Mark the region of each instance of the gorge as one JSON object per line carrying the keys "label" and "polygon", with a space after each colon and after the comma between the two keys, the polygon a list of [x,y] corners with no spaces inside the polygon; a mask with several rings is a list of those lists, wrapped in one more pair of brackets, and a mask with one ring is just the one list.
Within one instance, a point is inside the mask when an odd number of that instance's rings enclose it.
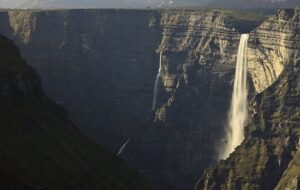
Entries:
{"label": "gorge", "polygon": [[[0,10],[0,33],[15,42],[24,58],[37,72],[41,77],[45,92],[58,104],[66,109],[72,122],[77,125],[81,132],[116,155],[147,179],[158,189],[186,190],[193,189],[198,180],[197,189],[271,189],[298,184],[299,133],[298,116],[298,71],[300,43],[300,9],[278,9],[274,15],[252,12],[212,9],[177,9],[155,10],[92,9],[82,10]],[[248,103],[248,114],[249,120],[244,127],[245,138],[241,143],[241,129],[234,147],[239,144],[229,158],[218,162],[220,147],[224,146],[228,117],[235,86],[234,82],[235,70],[241,72],[240,78],[248,76]],[[238,50],[241,33],[249,33],[247,49],[247,70],[237,68]],[[240,100],[245,101],[245,92]],[[246,47],[246,37],[242,42]],[[245,84],[246,78],[239,85]]]}

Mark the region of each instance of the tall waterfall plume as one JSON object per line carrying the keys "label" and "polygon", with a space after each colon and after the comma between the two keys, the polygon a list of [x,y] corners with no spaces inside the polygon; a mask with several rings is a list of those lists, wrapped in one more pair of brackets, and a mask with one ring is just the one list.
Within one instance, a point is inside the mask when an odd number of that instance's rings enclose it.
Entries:
{"label": "tall waterfall plume", "polygon": [[152,111],[154,111],[156,107],[157,98],[158,90],[159,80],[161,76],[162,64],[162,52],[160,52],[159,65],[159,69],[156,77],[154,89],[154,92],[152,104]]}
{"label": "tall waterfall plume", "polygon": [[227,143],[225,147],[220,156],[221,159],[226,159],[242,141],[244,137],[243,129],[246,123],[248,112],[248,107],[247,98],[248,94],[247,81],[247,49],[249,34],[243,34],[241,37],[238,51],[237,62],[235,73],[234,86],[231,103],[231,106],[229,116],[229,120],[227,132]]}

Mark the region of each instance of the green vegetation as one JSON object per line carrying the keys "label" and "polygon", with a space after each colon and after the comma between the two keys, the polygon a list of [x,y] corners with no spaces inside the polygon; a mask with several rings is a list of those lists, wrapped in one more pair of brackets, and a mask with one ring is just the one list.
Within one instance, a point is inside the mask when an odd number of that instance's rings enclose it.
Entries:
{"label": "green vegetation", "polygon": [[260,11],[254,12],[247,11],[233,10],[220,10],[228,17],[228,21],[233,24],[234,27],[241,33],[248,33],[252,30],[254,29],[262,23],[269,15],[268,15],[263,12],[258,12]]}

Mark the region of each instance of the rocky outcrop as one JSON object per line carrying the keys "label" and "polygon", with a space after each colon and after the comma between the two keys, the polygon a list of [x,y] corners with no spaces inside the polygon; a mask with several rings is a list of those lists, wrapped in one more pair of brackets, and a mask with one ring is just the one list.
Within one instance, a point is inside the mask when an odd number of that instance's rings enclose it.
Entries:
{"label": "rocky outcrop", "polygon": [[233,26],[229,23],[227,23],[227,16],[220,11],[207,10],[197,11],[173,11],[164,11],[162,18],[162,26],[164,30],[162,41],[160,45],[160,51],[162,51],[164,56],[164,73],[162,77],[165,90],[168,92],[174,92],[174,90],[178,84],[178,78],[181,74],[185,75],[183,79],[185,83],[189,83],[188,74],[189,70],[196,70],[194,69],[190,69],[193,65],[206,66],[215,66],[221,64],[233,64],[236,57],[237,46],[239,39],[239,34]]}
{"label": "rocky outcrop", "polygon": [[292,10],[279,9],[276,16],[272,17],[268,19],[260,26],[256,29],[250,33],[249,47],[248,52],[249,57],[248,58],[249,72],[254,83],[255,88],[257,93],[261,92],[269,86],[276,80],[283,70],[287,64],[292,64],[297,63],[300,57],[299,52],[300,43],[299,39],[300,17],[300,12],[298,9]]}
{"label": "rocky outcrop", "polygon": [[0,105],[1,109],[0,126],[0,136],[1,140],[0,145],[0,189],[11,190],[25,190],[48,189],[59,190],[70,189],[79,190],[102,189],[120,190],[133,189],[152,189],[152,187],[117,158],[83,136],[73,124],[68,119],[64,110],[48,98],[44,93],[42,89],[40,80],[35,71],[26,64],[15,45],[10,41],[2,36],[0,36]]}

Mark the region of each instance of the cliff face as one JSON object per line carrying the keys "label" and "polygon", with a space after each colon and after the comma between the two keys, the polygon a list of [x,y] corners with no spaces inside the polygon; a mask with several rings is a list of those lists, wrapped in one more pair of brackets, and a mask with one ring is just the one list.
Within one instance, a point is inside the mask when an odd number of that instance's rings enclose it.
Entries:
{"label": "cliff face", "polygon": [[[192,188],[197,178],[208,165],[215,161],[216,146],[219,142],[214,139],[221,137],[223,124],[226,119],[229,105],[231,89],[232,70],[237,49],[238,33],[234,28],[233,23],[220,11],[194,11],[184,10],[162,11],[88,10],[75,10],[71,11],[51,11],[47,12],[23,11],[1,12],[1,29],[4,34],[15,40],[21,49],[23,55],[42,77],[46,92],[60,104],[67,108],[72,120],[79,125],[80,129],[96,141],[104,145],[115,153],[128,138],[131,138],[121,157],[154,182],[157,186],[163,189],[169,188],[178,189]],[[160,51],[162,51],[162,76],[160,80],[157,106],[154,114],[150,112],[152,102],[154,83],[158,68]],[[217,119],[211,121],[211,116]]]}
{"label": "cliff face", "polygon": [[191,11],[173,10],[163,12],[161,22],[163,30],[163,35],[161,43],[158,50],[162,52],[162,66],[157,103],[154,115],[154,122],[151,124],[151,128],[145,132],[138,149],[134,150],[136,155],[134,158],[138,160],[143,160],[139,167],[143,172],[147,176],[158,184],[164,189],[192,189],[197,177],[208,166],[216,160],[215,156],[217,151],[216,147],[220,141],[216,140],[222,137],[223,130],[222,126],[226,121],[229,106],[231,90],[232,70],[239,36],[231,24],[226,22],[226,16],[218,11]]}
{"label": "cliff face", "polygon": [[198,65],[199,67],[204,66],[214,66],[222,64],[233,64],[236,56],[237,45],[239,38],[239,34],[230,23],[226,23],[226,16],[219,11],[209,10],[211,11],[167,11],[163,13],[162,20],[162,26],[164,30],[162,41],[160,45],[160,51],[162,51],[164,56],[163,59],[164,72],[162,76],[163,80],[163,86],[167,92],[174,92],[178,83],[178,77],[182,76],[185,83],[189,83],[188,75],[190,70],[198,70],[190,67]]}
{"label": "cliff face", "polygon": [[13,190],[20,190],[51,189],[57,190],[70,189],[78,190],[103,189],[113,189],[117,190],[122,189],[152,189],[150,185],[133,172],[118,159],[114,156],[88,140],[81,134],[67,118],[64,110],[49,99],[44,93],[41,87],[40,79],[34,70],[29,67],[21,57],[20,54],[14,44],[4,37],[0,36],[0,105],[1,109],[0,126],[0,136],[1,140],[0,145],[0,189]]}
{"label": "cliff face", "polygon": [[[160,11],[92,10],[72,10],[68,11],[10,11],[1,13],[1,32],[16,41],[25,57],[42,77],[46,92],[57,102],[67,109],[73,121],[88,135],[115,153],[125,141],[131,138],[121,157],[151,180],[161,189],[190,189],[205,168],[216,161],[217,148],[223,136],[223,127],[226,122],[232,90],[232,81],[240,32],[249,31],[259,23],[262,18],[256,16],[251,21],[253,14],[214,10],[174,10]],[[159,63],[159,52],[162,52],[162,72],[160,77],[157,104],[154,112],[150,113],[152,101],[154,83]]]}
{"label": "cliff face", "polygon": [[72,119],[80,128],[86,134],[101,144],[116,152],[123,142],[129,138],[133,133],[139,133],[144,130],[145,117],[151,108],[153,88],[153,83],[156,73],[156,66],[159,59],[155,51],[159,43],[161,31],[159,27],[160,16],[157,12],[143,11],[103,10],[71,10],[69,11],[51,11],[47,12],[17,11],[3,12],[0,19],[3,24],[2,30],[5,35],[15,40],[26,59],[37,71],[42,77],[46,92],[58,103],[67,109]]}
{"label": "cliff face", "polygon": [[248,58],[249,72],[254,83],[255,87],[257,93],[260,93],[274,82],[282,72],[285,65],[290,64],[296,63],[299,59],[299,38],[299,30],[300,24],[299,17],[299,10],[289,10],[279,9],[276,16],[272,17],[268,19],[260,26],[256,29],[250,33],[249,48],[248,53],[249,57]]}
{"label": "cliff face", "polygon": [[[192,188],[197,178],[202,175],[204,169],[216,161],[216,154],[222,142],[224,125],[226,125],[232,89],[233,78],[240,33],[250,31],[259,25],[264,18],[247,12],[212,10],[153,10],[149,11],[135,10],[64,10],[60,11],[16,11],[0,12],[0,31],[18,44],[24,57],[28,60],[41,76],[47,93],[58,103],[66,108],[72,119],[86,135],[115,152],[129,139],[121,156],[126,162],[135,167],[145,176],[152,180],[158,188],[179,190]],[[294,33],[298,31],[296,22],[282,12],[285,21],[280,23],[274,18],[267,21],[251,33],[249,53],[252,57],[249,61],[249,70],[254,86],[251,90],[251,97],[255,92],[260,92],[274,82],[281,72],[284,65],[289,62],[284,52],[297,51],[297,46],[290,47],[295,38]],[[159,81],[157,105],[151,113],[154,83],[158,71],[160,51],[162,55],[162,67]],[[267,40],[270,36],[267,30],[274,28],[275,40]]]}
{"label": "cliff face", "polygon": [[[274,72],[274,83],[257,96],[253,102],[254,112],[251,116],[251,121],[245,128],[245,139],[242,143],[230,156],[227,160],[221,162],[215,167],[208,169],[203,177],[198,184],[197,189],[264,189],[299,189],[299,178],[300,174],[299,159],[299,86],[299,32],[299,10],[279,10],[277,17],[268,20],[260,27],[251,34],[257,35],[260,40],[255,44],[259,47],[269,47],[255,50],[263,52],[266,59],[261,58],[262,67],[269,69],[262,80],[271,79],[269,72]],[[277,37],[266,40],[266,36],[270,33]],[[254,67],[249,71],[253,76]],[[267,28],[269,28],[269,32],[261,32]],[[253,63],[253,58],[251,55],[251,63]],[[254,54],[259,58],[259,54]],[[279,78],[275,76],[279,74]],[[253,51],[253,48],[248,51]]]}

